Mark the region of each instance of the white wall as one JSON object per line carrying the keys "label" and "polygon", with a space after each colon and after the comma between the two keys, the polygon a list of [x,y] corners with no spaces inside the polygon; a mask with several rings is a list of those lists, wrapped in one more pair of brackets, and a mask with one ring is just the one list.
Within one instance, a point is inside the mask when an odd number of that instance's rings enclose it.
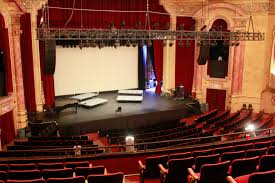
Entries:
{"label": "white wall", "polygon": [[61,46],[56,46],[56,67],[54,77],[55,81],[55,95],[58,96],[89,92],[106,91],[122,89],[138,88],[138,52],[137,48],[129,47],[119,47],[115,49],[114,47],[107,47],[102,49],[96,48],[83,48],[82,51],[79,47],[73,48],[64,48]]}

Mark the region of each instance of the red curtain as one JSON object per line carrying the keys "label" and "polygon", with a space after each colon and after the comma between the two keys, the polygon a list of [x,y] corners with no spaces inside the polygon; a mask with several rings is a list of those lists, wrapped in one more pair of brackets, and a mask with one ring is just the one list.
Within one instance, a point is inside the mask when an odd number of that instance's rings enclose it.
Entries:
{"label": "red curtain", "polygon": [[6,60],[5,65],[6,83],[6,90],[8,93],[13,91],[12,81],[11,64],[10,53],[9,42],[8,29],[5,28],[5,24],[3,16],[0,13],[0,50],[3,50],[5,52],[5,56]]}
{"label": "red curtain", "polygon": [[157,84],[155,92],[157,94],[161,94],[161,84],[163,73],[163,46],[162,41],[156,40],[155,39],[153,43],[154,51],[154,65],[156,80],[157,80]]}
{"label": "red curtain", "polygon": [[31,18],[29,13],[27,13],[22,15],[20,19],[22,32],[20,40],[21,46],[22,67],[24,86],[24,91],[26,108],[28,112],[34,112],[36,111],[35,92],[34,80],[33,61],[32,44],[31,23]]}
{"label": "red curtain", "polygon": [[225,108],[226,91],[226,90],[209,89],[207,89],[206,101],[209,105],[209,110],[211,110],[216,109],[216,108],[220,110],[224,110]]}
{"label": "red curtain", "polygon": [[[180,40],[176,42],[176,50],[175,71],[175,84],[176,86],[183,85],[184,87],[184,92],[185,96],[187,96],[191,95],[193,82],[194,68],[194,57],[195,45],[193,40],[191,41],[180,41],[182,42],[182,46],[179,45]],[[194,19],[190,17],[177,17],[177,23],[176,21],[177,29],[177,30],[181,29],[188,30],[194,30],[195,24],[196,23]]]}
{"label": "red curtain", "polygon": [[54,78],[53,74],[46,74],[44,73],[45,59],[45,42],[41,41],[39,41],[40,57],[41,76],[41,79],[43,83],[43,88],[45,100],[45,108],[50,108],[54,107],[55,101],[54,83]]}
{"label": "red curtain", "polygon": [[0,127],[2,135],[1,134],[2,145],[8,144],[9,143],[13,140],[15,136],[15,132],[14,125],[13,115],[12,111],[9,112],[1,116],[0,117]]}
{"label": "red curtain", "polygon": [[[101,28],[108,29],[112,22],[116,28],[121,28],[121,24],[124,24],[124,28],[128,29],[140,27],[140,28],[144,28],[146,18],[145,13],[127,12],[107,12],[97,11],[99,12],[91,11],[74,11],[70,10],[50,9],[49,14],[50,23],[50,27],[59,27],[64,28],[67,21],[73,15],[70,21],[67,23],[66,28]],[[57,7],[74,8],[73,7],[80,9],[110,10],[129,11],[146,11],[146,6],[147,0],[91,0],[76,0],[75,5],[73,4],[74,0],[49,0],[48,4],[53,7]],[[150,13],[150,18],[151,28],[162,29],[168,29],[167,25],[170,21],[169,15],[161,15],[153,13]],[[150,10],[156,12],[161,12],[166,13],[165,9],[159,4],[159,0],[150,0]],[[157,24],[159,26],[153,26]]]}

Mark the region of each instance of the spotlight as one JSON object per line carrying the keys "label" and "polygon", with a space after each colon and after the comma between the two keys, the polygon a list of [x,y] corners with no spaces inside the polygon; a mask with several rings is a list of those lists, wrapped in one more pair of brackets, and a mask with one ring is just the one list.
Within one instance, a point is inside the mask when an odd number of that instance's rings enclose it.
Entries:
{"label": "spotlight", "polygon": [[145,45],[143,40],[142,41],[141,40],[139,44],[141,48],[142,47]]}
{"label": "spotlight", "polygon": [[170,41],[169,46],[172,47],[174,43],[172,42],[174,41]]}
{"label": "spotlight", "polygon": [[116,39],[114,45],[115,47],[120,46],[120,42],[119,39]]}
{"label": "spotlight", "polygon": [[150,40],[147,41],[147,46],[150,47],[152,46],[152,41]]}
{"label": "spotlight", "polygon": [[131,44],[129,40],[126,41],[126,46],[129,47],[131,46]]}
{"label": "spotlight", "polygon": [[[178,43],[178,46],[181,48],[183,45],[183,43],[181,39]],[[169,43],[169,45],[170,45],[170,44]]]}
{"label": "spotlight", "polygon": [[186,47],[189,48],[190,48],[191,44],[187,39],[186,43]]}
{"label": "spotlight", "polygon": [[162,44],[163,42],[163,46],[164,48],[167,44],[167,40],[163,40]]}
{"label": "spotlight", "polygon": [[137,42],[135,41],[133,41],[132,44],[133,47],[136,47],[137,46]]}
{"label": "spotlight", "polygon": [[254,131],[255,130],[255,126],[252,124],[250,124],[246,126],[245,129],[247,131]]}

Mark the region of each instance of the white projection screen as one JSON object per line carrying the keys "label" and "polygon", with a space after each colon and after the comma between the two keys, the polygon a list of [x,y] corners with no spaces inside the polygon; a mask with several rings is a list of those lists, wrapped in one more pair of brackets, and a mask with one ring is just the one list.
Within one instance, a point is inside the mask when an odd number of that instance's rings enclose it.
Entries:
{"label": "white projection screen", "polygon": [[112,47],[106,47],[101,49],[97,48],[64,48],[61,46],[56,46],[56,67],[54,76],[55,90],[55,95],[58,96],[76,94],[90,92],[112,91],[113,90],[138,88],[138,49],[133,47],[120,47],[116,48]]}

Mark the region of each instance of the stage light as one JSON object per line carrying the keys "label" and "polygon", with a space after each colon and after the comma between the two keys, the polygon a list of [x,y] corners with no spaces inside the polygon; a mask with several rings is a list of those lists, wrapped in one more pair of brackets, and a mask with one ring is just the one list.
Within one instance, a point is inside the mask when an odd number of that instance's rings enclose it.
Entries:
{"label": "stage light", "polygon": [[133,47],[136,47],[137,46],[137,42],[135,41],[133,41],[132,44]]}
{"label": "stage light", "polygon": [[116,39],[114,45],[115,46],[117,47],[120,46],[120,40],[118,39]]}
{"label": "stage light", "polygon": [[126,46],[129,47],[131,46],[131,44],[129,40],[126,41]]}
{"label": "stage light", "polygon": [[164,48],[167,44],[167,41],[165,40],[163,40],[163,46]]}
{"label": "stage light", "polygon": [[135,151],[134,146],[134,137],[132,136],[126,136],[125,140],[126,146],[127,144],[126,148],[126,152],[134,152]]}
{"label": "stage light", "polygon": [[250,124],[246,126],[245,129],[246,131],[250,131],[251,132],[255,130],[255,126],[252,124]]}
{"label": "stage light", "polygon": [[183,42],[181,40],[178,42],[178,46],[181,48],[183,46]]}
{"label": "stage light", "polygon": [[173,41],[170,41],[169,46],[172,47],[174,43]]}

